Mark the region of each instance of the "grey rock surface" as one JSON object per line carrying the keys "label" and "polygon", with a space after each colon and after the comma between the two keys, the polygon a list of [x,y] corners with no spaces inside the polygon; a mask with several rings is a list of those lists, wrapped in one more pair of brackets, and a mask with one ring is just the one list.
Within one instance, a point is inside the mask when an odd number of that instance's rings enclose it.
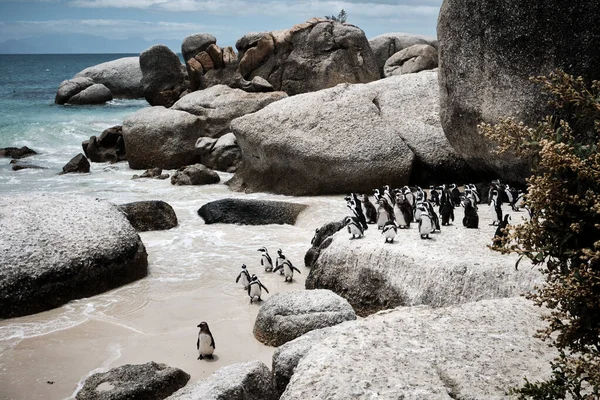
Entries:
{"label": "grey rock surface", "polygon": [[197,34],[191,35],[185,38],[182,43],[181,50],[183,58],[186,62],[191,58],[195,57],[199,53],[206,50],[211,44],[216,44],[217,40],[213,35],[206,33],[201,33]]}
{"label": "grey rock surface", "polygon": [[[336,232],[330,245],[320,253],[306,280],[306,289],[323,288],[332,290],[347,299],[359,316],[364,316],[380,310],[402,306],[427,305],[439,307],[487,299],[519,296],[544,282],[544,276],[524,259],[515,270],[516,255],[503,255],[488,248],[498,227],[492,225],[491,213],[479,212],[479,229],[465,229],[460,222],[463,216],[462,207],[454,210],[455,220],[451,226],[443,226],[441,232],[434,234],[430,240],[422,240],[416,228],[400,229],[393,244],[386,244],[380,231],[369,229],[363,238],[351,241],[346,231]],[[511,213],[513,224],[520,220],[519,213]],[[507,205],[504,212],[510,212]]]}
{"label": "grey rock surface", "polygon": [[367,84],[343,84],[332,88],[283,99],[255,113],[233,120],[231,126],[242,152],[242,163],[235,176],[228,183],[233,190],[271,192],[293,195],[310,195],[361,192],[387,184],[398,188],[413,180],[422,184],[428,181],[442,182],[446,179],[471,179],[472,172],[451,147],[442,130],[439,118],[439,91],[436,72],[427,71],[419,73],[388,78]]}
{"label": "grey rock surface", "polygon": [[141,80],[144,96],[150,105],[170,107],[176,102],[181,94],[188,88],[189,84],[186,79],[185,68],[181,63],[179,57],[165,45],[154,45],[140,54],[139,61],[142,74],[142,80]]}
{"label": "grey rock surface", "polygon": [[308,398],[313,399],[415,399],[485,399],[494,400],[507,399],[507,389],[523,384],[524,375],[532,381],[549,378],[550,372],[549,362],[557,355],[553,349],[533,336],[543,325],[540,309],[521,297],[483,301],[444,308],[408,307],[380,313],[360,321],[347,322],[332,328],[326,338],[314,342],[312,347],[299,362],[281,400]]}
{"label": "grey rock surface", "polygon": [[21,148],[12,147],[0,148],[0,157],[6,157],[14,159],[19,159],[37,154],[38,153],[31,149],[26,146],[19,147]]}
{"label": "grey rock surface", "polygon": [[316,289],[318,290],[297,290],[285,293],[278,293],[270,297],[261,307],[256,319],[253,331],[255,337],[263,343],[272,346],[279,346],[313,330],[336,325],[342,322],[356,319],[356,314],[348,302],[338,295],[328,290]]}
{"label": "grey rock surface", "polygon": [[173,169],[200,162],[194,146],[202,130],[203,124],[200,118],[187,112],[169,109],[159,106],[142,109],[124,119],[122,131],[129,165],[132,169],[148,169],[157,167],[165,169]]}
{"label": "grey rock surface", "polygon": [[62,169],[62,174],[75,173],[90,173],[90,164],[88,160],[83,153],[81,153],[71,159]]}
{"label": "grey rock surface", "polygon": [[417,44],[404,49],[391,56],[385,63],[383,72],[385,77],[410,73],[414,73],[426,70],[434,69],[438,67],[438,52],[433,46],[426,44]]}
{"label": "grey rock surface", "polygon": [[216,371],[208,378],[187,386],[170,396],[168,400],[276,400],[277,398],[270,371],[266,365],[259,361],[253,361],[253,362],[234,364],[221,368]]}
{"label": "grey rock surface", "polygon": [[163,170],[160,168],[152,168],[147,170],[141,175],[133,175],[132,179],[147,178],[159,179],[161,180],[169,178],[170,174],[163,174]]}
{"label": "grey rock surface", "polygon": [[113,96],[110,90],[105,86],[101,84],[93,84],[74,95],[68,100],[67,104],[77,105],[94,104],[102,104],[113,99]]}
{"label": "grey rock surface", "polygon": [[241,161],[241,152],[234,134],[230,132],[218,138],[203,137],[199,139],[196,144],[196,148],[202,164],[212,169],[221,171],[232,172],[236,171]]}
{"label": "grey rock surface", "polygon": [[140,201],[136,202],[118,205],[118,207],[125,215],[134,228],[139,232],[157,230],[167,230],[176,227],[178,224],[177,216],[171,205],[163,201]]}
{"label": "grey rock surface", "polygon": [[600,79],[600,54],[596,45],[600,40],[600,14],[589,11],[597,7],[596,0],[565,2],[560,0],[523,2],[518,0],[509,0],[501,4],[490,0],[478,1],[476,9],[470,0],[445,0],[441,8],[438,23],[441,118],[446,136],[458,153],[474,168],[491,177],[499,177],[506,181],[523,181],[530,173],[528,160],[508,155],[498,156],[493,151],[495,146],[478,133],[477,125],[481,123],[496,123],[505,118],[511,117],[526,124],[535,125],[551,112],[548,107],[548,98],[542,91],[542,86],[529,81],[529,77],[545,75],[559,68],[575,76],[581,76],[588,81]]}
{"label": "grey rock surface", "polygon": [[219,175],[214,171],[201,164],[196,164],[184,167],[183,167],[173,173],[171,177],[171,183],[174,185],[199,185],[214,184],[220,181]]}
{"label": "grey rock surface", "polygon": [[370,45],[374,54],[378,68],[382,77],[384,77],[383,73],[383,69],[386,62],[392,55],[404,49],[416,44],[428,44],[437,49],[438,47],[438,42],[436,38],[432,36],[416,35],[417,34],[395,32],[397,33],[388,33],[380,35],[369,40]]}
{"label": "grey rock surface", "polygon": [[203,218],[206,224],[219,223],[224,223],[248,225],[285,224],[294,225],[299,213],[308,207],[302,204],[276,201],[241,199],[229,198],[231,199],[222,199],[204,204],[198,211],[199,216]]}
{"label": "grey rock surface", "polygon": [[126,152],[122,132],[122,126],[114,126],[103,131],[99,137],[93,136],[88,140],[83,142],[82,146],[85,154],[88,159],[93,162],[116,162],[126,160]]}
{"label": "grey rock surface", "polygon": [[115,98],[143,98],[144,94],[141,83],[142,77],[142,72],[140,66],[139,57],[126,57],[99,64],[85,69],[75,75],[75,78],[80,77],[86,77],[91,79],[96,83],[102,84],[110,90]]}
{"label": "grey rock surface", "polygon": [[72,97],[83,90],[93,85],[94,83],[92,79],[85,77],[78,77],[76,78],[62,81],[57,90],[57,93],[55,97],[55,104],[66,104],[69,100]]}
{"label": "grey rock surface", "polygon": [[334,221],[329,223],[325,224],[321,227],[316,229],[315,234],[311,242],[311,248],[307,252],[304,259],[306,267],[312,267],[319,255],[321,250],[327,247],[332,241],[326,239],[330,238],[334,234],[345,227],[344,221]]}
{"label": "grey rock surface", "polygon": [[184,386],[190,380],[190,375],[180,369],[153,362],[139,365],[128,364],[114,368],[104,373],[97,373],[89,377],[85,382],[82,388],[76,395],[76,400],[163,400]]}
{"label": "grey rock surface", "polygon": [[175,110],[184,111],[198,117],[202,126],[198,133],[198,137],[220,137],[227,133],[231,132],[229,125],[232,120],[238,117],[255,112],[272,103],[288,96],[283,92],[259,93],[248,93],[240,89],[236,89],[223,85],[216,85],[204,90],[194,92],[185,96],[175,103],[170,109]]}
{"label": "grey rock surface", "polygon": [[28,193],[23,195],[0,196],[0,318],[8,318],[31,314],[57,307],[71,300],[95,295],[144,277],[147,273],[147,255],[141,239],[122,213],[112,204],[86,197],[63,194],[42,194]]}
{"label": "grey rock surface", "polygon": [[246,80],[259,76],[267,80],[275,89],[284,91],[290,95],[309,92],[331,87],[341,83],[363,83],[378,79],[379,75],[372,51],[363,31],[353,25],[340,23],[329,20],[314,18],[304,23],[298,24],[287,30],[258,33],[249,33],[236,42],[236,46],[239,52],[239,71]]}

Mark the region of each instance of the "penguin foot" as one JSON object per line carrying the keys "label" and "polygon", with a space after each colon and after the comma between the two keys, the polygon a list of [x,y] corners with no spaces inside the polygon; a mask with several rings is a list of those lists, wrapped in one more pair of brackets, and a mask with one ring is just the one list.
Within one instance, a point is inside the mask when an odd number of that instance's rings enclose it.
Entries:
{"label": "penguin foot", "polygon": [[204,359],[203,355],[199,355],[197,359],[198,360],[203,360]]}
{"label": "penguin foot", "polygon": [[210,355],[206,355],[206,358],[210,360],[212,360],[214,358],[212,354],[208,354]]}

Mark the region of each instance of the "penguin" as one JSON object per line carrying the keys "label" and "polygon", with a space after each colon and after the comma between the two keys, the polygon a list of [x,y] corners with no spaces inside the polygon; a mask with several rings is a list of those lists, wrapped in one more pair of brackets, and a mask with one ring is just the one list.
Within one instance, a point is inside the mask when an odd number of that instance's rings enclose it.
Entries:
{"label": "penguin", "polygon": [[205,358],[209,359],[213,359],[213,355],[215,348],[215,344],[213,336],[208,326],[207,322],[202,321],[197,327],[201,329],[198,334],[197,345],[197,349],[199,354],[198,359],[201,360]]}
{"label": "penguin", "polygon": [[345,226],[347,227],[348,231],[352,236],[350,239],[355,239],[356,237],[361,238],[364,234],[364,232],[361,225],[357,219],[356,217],[347,216],[344,220]]}
{"label": "penguin", "polygon": [[282,264],[279,265],[274,271],[274,273],[277,269],[282,268],[284,272],[285,278],[285,282],[288,282],[288,278],[289,278],[289,282],[292,282],[293,275],[294,271],[301,273],[297,268],[293,266],[291,262],[289,260],[285,259]]}
{"label": "penguin", "polygon": [[258,301],[262,301],[261,296],[263,288],[267,293],[269,293],[268,289],[259,281],[257,276],[254,273],[251,278],[251,280],[247,290],[250,298],[250,305],[256,297]]}
{"label": "penguin", "polygon": [[349,207],[362,226],[363,231],[367,230],[368,228],[367,222],[364,214],[362,208],[362,203],[356,194],[352,193],[346,198],[350,200],[347,200],[347,206]]}
{"label": "penguin", "polygon": [[280,271],[280,275],[283,275],[283,271],[282,269],[278,269],[279,265],[281,265],[286,258],[283,254],[281,249],[278,249],[277,251],[278,255],[277,259],[276,257],[275,268],[277,268],[272,271],[275,272],[275,270],[279,270]]}
{"label": "penguin", "polygon": [[461,195],[460,191],[455,183],[454,182],[451,186],[451,194],[453,205],[456,207],[460,206],[461,202]]}
{"label": "penguin", "polygon": [[397,233],[397,229],[396,222],[394,221],[389,221],[384,224],[382,231],[382,233],[385,237],[385,243],[388,243],[388,238],[390,242],[392,244]]}
{"label": "penguin", "polygon": [[375,200],[375,203],[379,203],[379,201],[381,197],[381,195],[378,189],[374,189],[373,191]]}
{"label": "penguin", "polygon": [[431,201],[433,201],[435,205],[439,207],[440,203],[439,193],[433,185],[431,185],[430,188],[430,192],[429,196]]}
{"label": "penguin", "polygon": [[434,227],[431,218],[425,206],[419,205],[421,213],[421,219],[419,223],[419,232],[421,239],[429,239],[429,234],[433,233]]}
{"label": "penguin", "polygon": [[414,221],[417,223],[419,223],[421,219],[421,206],[423,203],[418,201],[414,210]]}
{"label": "penguin", "polygon": [[490,211],[492,218],[492,225],[499,225],[502,220],[502,212],[500,194],[498,190],[495,189],[490,192]]}
{"label": "penguin", "polygon": [[493,247],[499,247],[503,244],[502,243],[503,238],[507,236],[507,232],[504,229],[508,226],[510,219],[511,219],[509,214],[505,214],[503,221],[499,223],[494,236],[492,244]]}
{"label": "penguin", "polygon": [[462,222],[464,227],[471,229],[478,229],[479,218],[477,212],[476,203],[474,206],[474,199],[468,197],[463,200],[464,213],[464,217]]}
{"label": "penguin", "polygon": [[391,192],[390,187],[389,185],[384,185],[383,189],[383,193],[382,197],[386,197],[385,198],[391,206],[393,206],[395,200],[392,196]]}
{"label": "penguin", "polygon": [[405,186],[402,188],[405,199],[406,199],[413,209],[413,211],[416,206],[416,199],[410,188],[407,186]]}
{"label": "penguin", "polygon": [[416,186],[417,191],[416,198],[417,202],[423,202],[427,200],[427,193],[423,191],[422,187]]}
{"label": "penguin", "polygon": [[429,201],[425,201],[423,204],[426,208],[432,221],[433,225],[433,230],[435,233],[436,229],[439,233],[441,231],[440,227],[440,223],[438,215],[435,212],[432,203]]}
{"label": "penguin", "polygon": [[375,224],[377,220],[377,211],[374,205],[370,200],[368,195],[365,193],[362,197],[362,203],[365,210],[365,214],[366,220],[368,224]]}
{"label": "penguin", "polygon": [[248,285],[250,281],[250,275],[245,264],[244,263],[241,267],[241,271],[239,275],[237,277],[235,282],[237,283],[241,280],[244,289],[247,289]]}
{"label": "penguin", "polygon": [[510,204],[513,211],[518,212],[523,205],[524,195],[522,191],[518,190],[513,193],[513,202]]}
{"label": "penguin", "polygon": [[440,197],[440,201],[439,212],[441,216],[442,226],[450,225],[450,220],[454,221],[454,208],[450,192],[446,187],[446,185],[442,185],[442,191]]}
{"label": "penguin", "polygon": [[508,203],[511,204],[512,204],[514,200],[512,188],[507,184],[506,184],[504,188],[505,195]]}
{"label": "penguin", "polygon": [[404,197],[402,193],[396,193],[396,203],[393,209],[397,227],[402,229],[410,227],[410,223],[413,221],[412,214],[412,208],[408,202]]}
{"label": "penguin", "polygon": [[[266,273],[267,272],[272,272],[273,270],[273,262],[271,257],[270,256],[266,247],[261,247],[258,251],[262,252],[261,259],[261,264],[264,268]],[[310,244],[314,243],[315,238],[314,236]],[[317,228],[316,233],[318,233],[319,229],[318,230]]]}
{"label": "penguin", "polygon": [[474,198],[474,204],[472,204],[476,207],[477,204],[481,202],[481,197],[479,193],[478,189],[475,184],[469,184],[469,187],[470,191]]}
{"label": "penguin", "polygon": [[377,210],[377,225],[379,230],[383,229],[384,224],[388,221],[395,219],[393,210],[391,206],[388,202],[385,197],[381,197],[379,202],[379,206]]}

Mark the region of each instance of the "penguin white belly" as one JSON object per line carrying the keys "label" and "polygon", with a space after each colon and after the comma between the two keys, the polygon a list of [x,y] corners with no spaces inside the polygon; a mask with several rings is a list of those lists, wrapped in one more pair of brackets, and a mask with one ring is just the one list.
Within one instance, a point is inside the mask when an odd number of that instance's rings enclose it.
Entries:
{"label": "penguin white belly", "polygon": [[203,333],[202,333],[200,334],[199,335],[199,348],[198,350],[200,355],[212,355],[215,349],[211,346],[212,340],[211,336],[207,334]]}
{"label": "penguin white belly", "polygon": [[262,291],[259,285],[258,284],[254,284],[250,286],[250,296],[253,300],[256,297],[260,297]]}
{"label": "penguin white belly", "polygon": [[496,207],[496,201],[494,200],[492,200],[490,204],[490,211],[491,220],[494,222],[498,222]]}
{"label": "penguin white belly", "polygon": [[240,281],[244,288],[248,288],[247,287],[249,283],[250,282],[245,274],[242,274]]}
{"label": "penguin white belly", "polygon": [[381,207],[378,211],[378,216],[377,223],[378,229],[382,229],[386,222],[389,220],[386,210],[382,208]]}
{"label": "penguin white belly", "polygon": [[430,217],[427,215],[422,214],[421,216],[421,220],[419,230],[420,235],[427,235],[432,233],[433,231],[433,225]]}
{"label": "penguin white belly", "polygon": [[283,268],[284,270],[284,274],[286,278],[292,278],[293,276],[293,270],[289,267],[290,266],[286,263]]}
{"label": "penguin white belly", "polygon": [[[351,235],[356,236],[361,236],[362,234],[361,230],[358,227],[358,226],[352,223],[348,225],[348,230]],[[289,268],[286,266],[284,266],[284,270],[286,270]],[[287,277],[287,272],[285,272],[286,274]]]}
{"label": "penguin white belly", "polygon": [[394,213],[398,226],[406,226],[407,224],[406,220],[403,213],[402,212],[398,206],[394,207]]}
{"label": "penguin white belly", "polygon": [[386,229],[385,229],[383,233],[384,233],[384,237],[387,239],[394,239],[396,235],[396,231],[392,228],[391,227]]}
{"label": "penguin white belly", "polygon": [[421,220],[421,216],[422,212],[418,209],[416,209],[414,214],[414,218],[416,222],[419,222]]}

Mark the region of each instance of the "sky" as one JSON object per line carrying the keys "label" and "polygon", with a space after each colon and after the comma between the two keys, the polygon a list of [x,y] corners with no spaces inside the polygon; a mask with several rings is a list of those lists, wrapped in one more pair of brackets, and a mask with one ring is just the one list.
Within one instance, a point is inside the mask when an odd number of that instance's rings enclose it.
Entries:
{"label": "sky", "polygon": [[189,35],[199,33],[209,33],[215,36],[219,46],[234,46],[237,39],[249,32],[257,32],[285,29],[316,16],[335,15],[343,8],[348,14],[348,22],[361,28],[369,39],[384,33],[401,32],[435,36],[437,19],[442,0],[349,0],[341,1],[319,0],[17,0],[0,0],[0,53],[35,53],[124,52],[139,53],[154,44],[163,43],[179,53],[182,40]]}

